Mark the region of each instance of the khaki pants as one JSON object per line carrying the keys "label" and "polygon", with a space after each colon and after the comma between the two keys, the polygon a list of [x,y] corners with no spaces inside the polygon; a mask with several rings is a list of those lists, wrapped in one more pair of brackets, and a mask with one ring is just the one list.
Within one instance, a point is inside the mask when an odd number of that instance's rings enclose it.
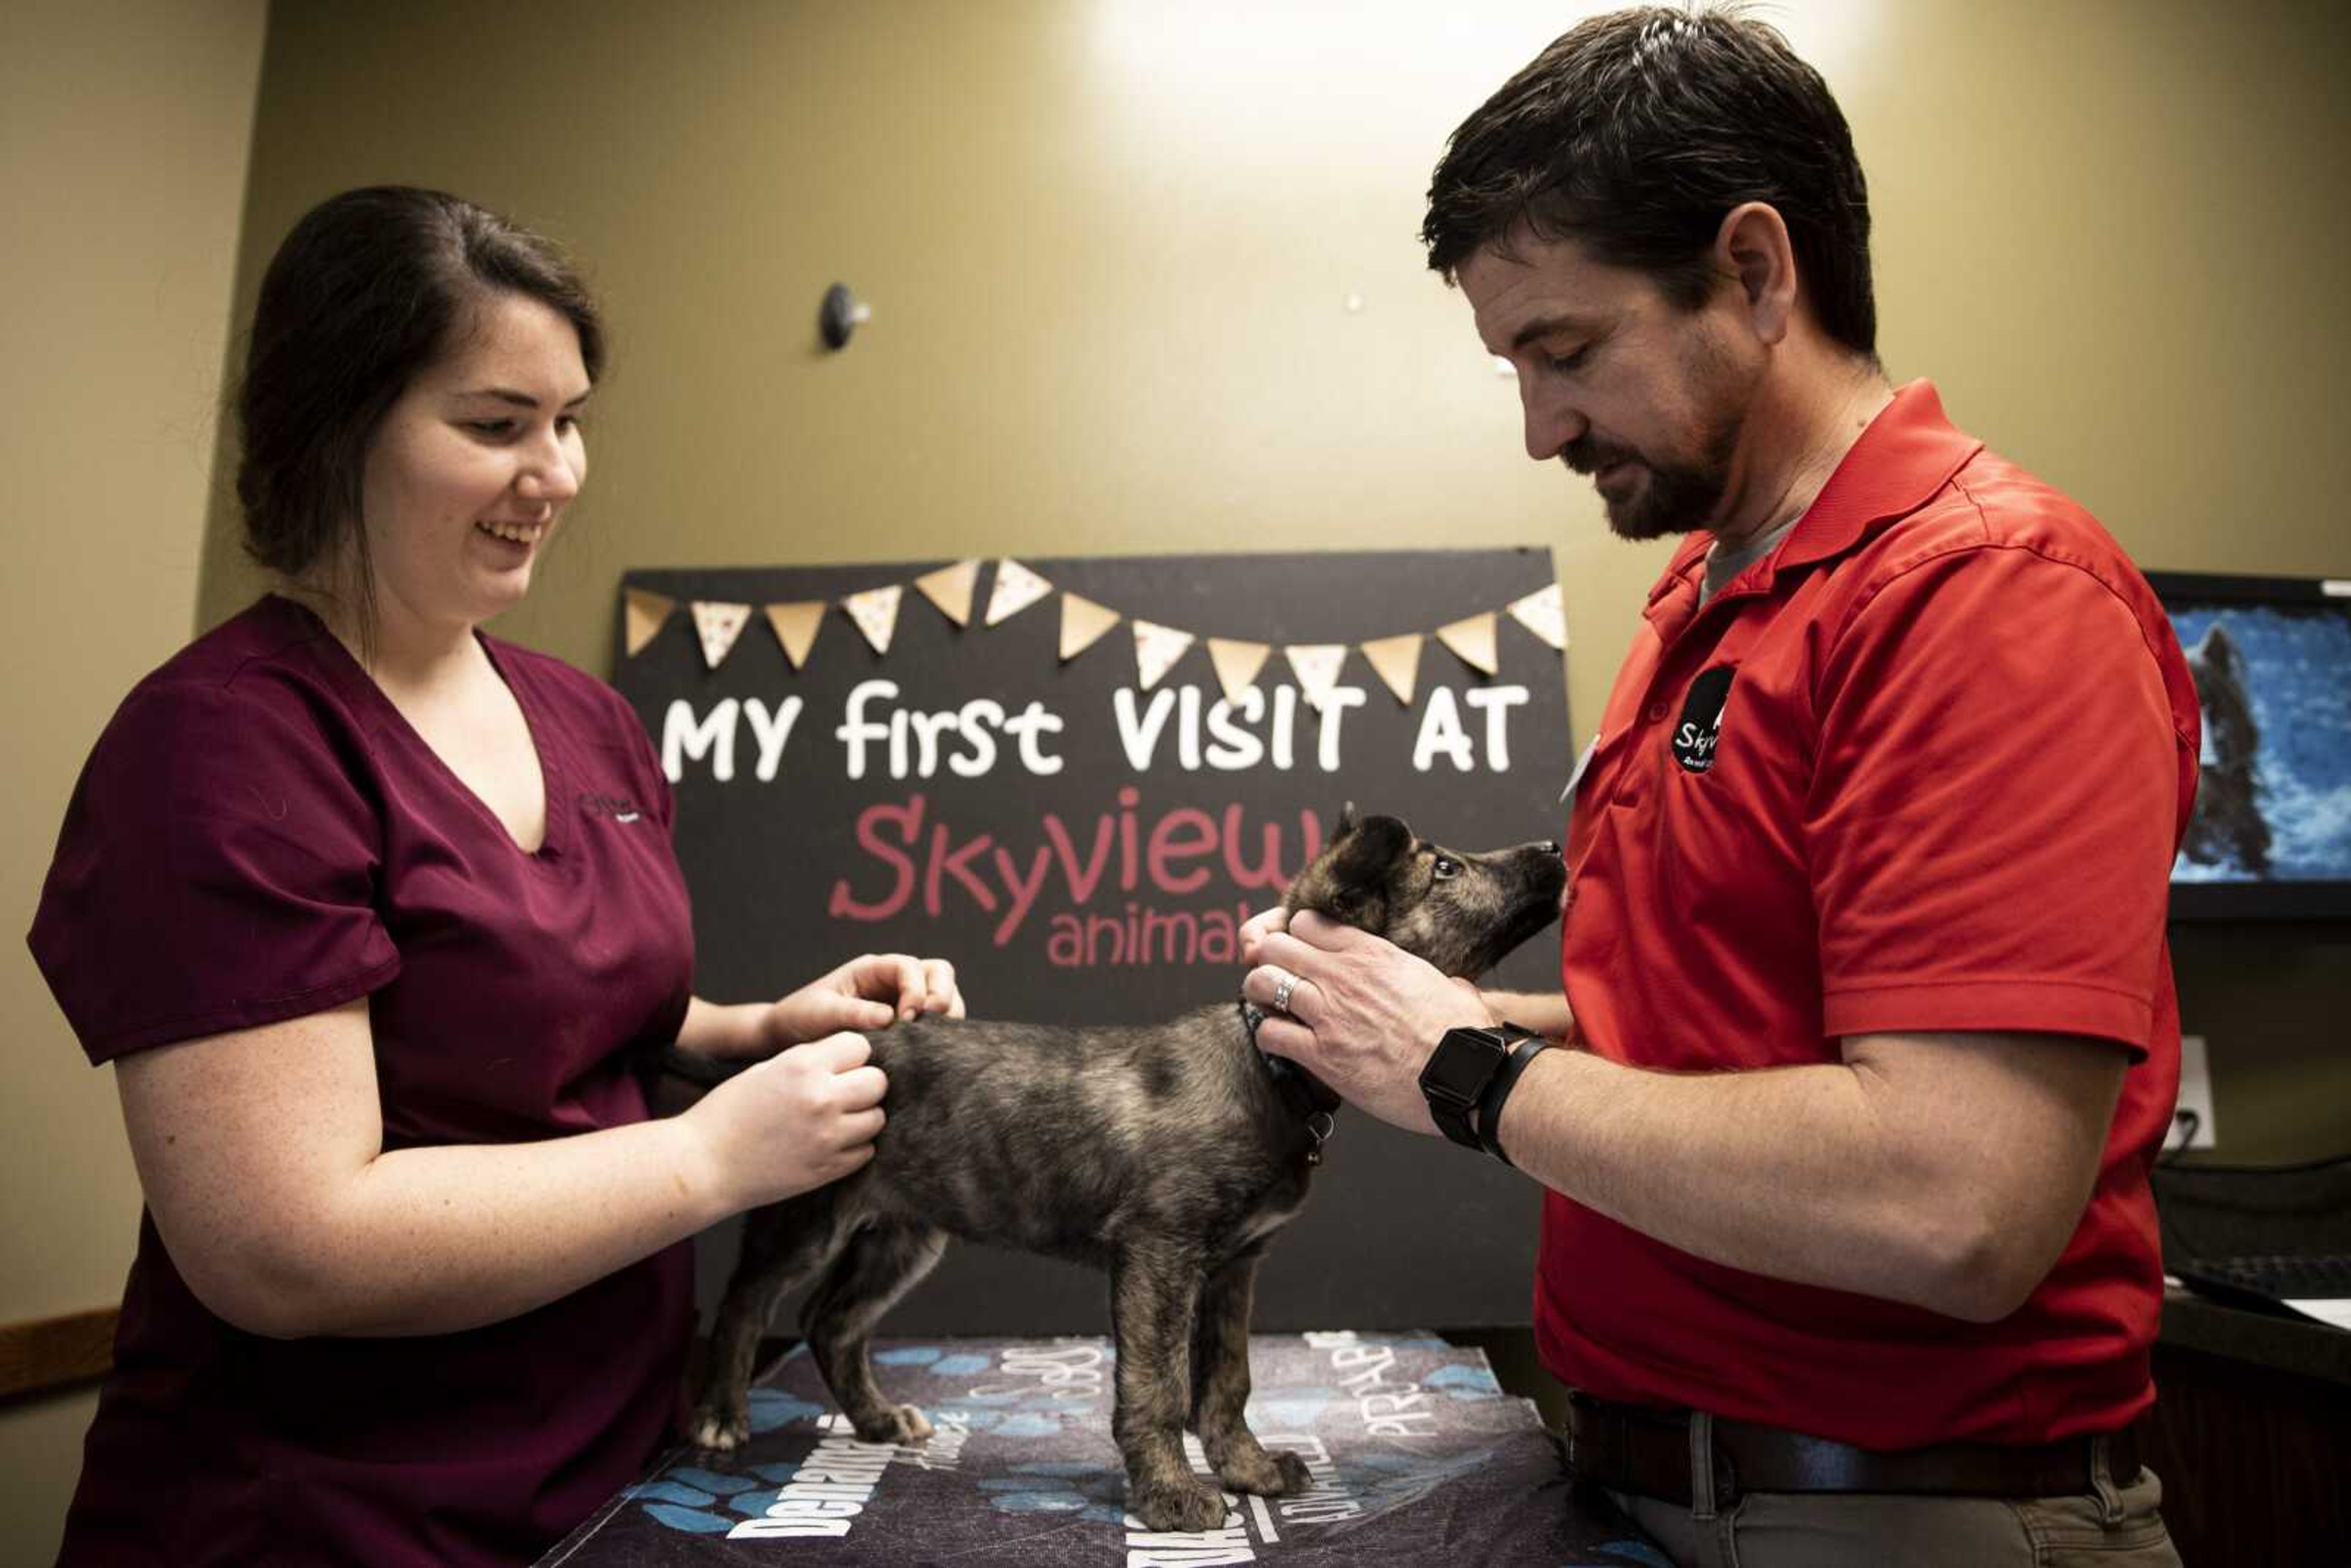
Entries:
{"label": "khaki pants", "polygon": [[2108,1470],[2106,1441],[2095,1439],[2093,1488],[2081,1495],[2021,1500],[1844,1493],[1752,1493],[1719,1508],[1714,1499],[1710,1418],[1700,1413],[1691,1417],[1694,1503],[1691,1508],[1611,1491],[1612,1500],[1683,1568],[2181,1568],[2159,1514],[2161,1483],[2149,1469],[2118,1483]]}

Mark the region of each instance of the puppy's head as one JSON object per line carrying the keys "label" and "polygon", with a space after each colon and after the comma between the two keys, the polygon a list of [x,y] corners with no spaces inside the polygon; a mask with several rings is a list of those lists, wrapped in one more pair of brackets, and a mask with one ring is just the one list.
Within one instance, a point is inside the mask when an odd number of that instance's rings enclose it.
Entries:
{"label": "puppy's head", "polygon": [[1384,937],[1453,976],[1474,979],[1556,916],[1566,873],[1558,843],[1536,842],[1481,853],[1452,850],[1418,838],[1402,819],[1385,816],[1356,817],[1352,801],[1343,810],[1335,836],[1289,888],[1284,904],[1292,910],[1309,909]]}

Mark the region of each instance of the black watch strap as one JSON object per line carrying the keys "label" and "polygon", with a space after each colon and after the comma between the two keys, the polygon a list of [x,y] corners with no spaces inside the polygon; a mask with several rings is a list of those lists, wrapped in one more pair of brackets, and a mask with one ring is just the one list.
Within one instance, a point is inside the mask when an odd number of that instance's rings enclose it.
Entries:
{"label": "black watch strap", "polygon": [[1486,1150],[1474,1118],[1496,1079],[1508,1068],[1510,1051],[1534,1032],[1513,1024],[1504,1023],[1498,1026],[1456,1028],[1446,1032],[1419,1081],[1434,1123],[1447,1139],[1471,1150]]}
{"label": "black watch strap", "polygon": [[1476,1129],[1481,1147],[1506,1166],[1514,1166],[1499,1141],[1499,1124],[1502,1107],[1531,1061],[1552,1043],[1538,1033],[1527,1031],[1512,1045],[1510,1056],[1479,1096]]}

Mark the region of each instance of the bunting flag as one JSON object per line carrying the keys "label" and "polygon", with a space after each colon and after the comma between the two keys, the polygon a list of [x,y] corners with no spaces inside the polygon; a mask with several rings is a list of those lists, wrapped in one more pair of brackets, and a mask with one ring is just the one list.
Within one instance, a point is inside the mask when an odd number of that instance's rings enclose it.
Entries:
{"label": "bunting flag", "polygon": [[1207,642],[1211,661],[1227,701],[1237,702],[1253,685],[1258,674],[1269,658],[1272,648],[1267,643],[1211,637]]}
{"label": "bunting flag", "polygon": [[1489,677],[1499,671],[1497,642],[1498,616],[1491,611],[1454,622],[1437,630],[1436,636],[1466,663]]}
{"label": "bunting flag", "polygon": [[1555,650],[1564,651],[1569,644],[1562,591],[1558,584],[1554,582],[1509,604],[1506,611],[1528,630]]}
{"label": "bunting flag", "polygon": [[1122,619],[1119,613],[1064,590],[1060,635],[1059,656],[1063,663],[1072,659],[1095,643]]}
{"label": "bunting flag", "polygon": [[877,654],[886,654],[893,636],[903,596],[903,584],[890,584],[848,596],[841,603]]}
{"label": "bunting flag", "polygon": [[828,603],[822,600],[771,604],[764,607],[766,615],[793,668],[797,670],[804,665],[810,648],[822,624]]}
{"label": "bunting flag", "polygon": [[658,632],[676,607],[676,601],[667,597],[634,589],[625,591],[625,632],[627,655],[632,657],[639,653]]}
{"label": "bunting flag", "polygon": [[1417,632],[1363,643],[1359,645],[1366,659],[1400,702],[1410,705],[1416,684],[1416,671],[1424,638]]}
{"label": "bunting flag", "polygon": [[746,604],[695,601],[690,606],[706,667],[715,670],[732,649],[750,617],[752,606]]}
{"label": "bunting flag", "polygon": [[1348,650],[1346,644],[1321,644],[1317,645],[1286,645],[1283,651],[1308,703],[1319,711],[1323,708],[1342,672]]}
{"label": "bunting flag", "polygon": [[[957,627],[968,627],[983,558],[969,558],[901,583],[885,584],[836,600],[755,605],[688,601],[703,659],[712,670],[731,654],[755,607],[763,611],[793,669],[804,667],[827,612],[836,603],[851,617],[876,654],[887,655],[908,586],[920,592]],[[1359,649],[1400,703],[1414,701],[1422,644],[1432,634],[1471,667],[1489,678],[1499,673],[1498,629],[1504,612],[1552,649],[1565,651],[1569,642],[1562,591],[1555,581],[1504,605],[1455,621],[1432,632],[1411,632],[1354,643],[1280,645],[1303,696],[1318,711],[1327,706],[1351,652]],[[1061,596],[1058,655],[1064,664],[1081,655],[1127,617],[1117,610],[1062,590],[1016,559],[998,559],[984,623],[995,625],[1059,591]],[[1256,685],[1275,645],[1255,641],[1209,636],[1207,648],[1226,701],[1236,701]],[[1134,620],[1137,669],[1144,690],[1155,686],[1200,637],[1183,629]],[[681,601],[633,587],[623,589],[625,655],[635,658],[653,641]]]}
{"label": "bunting flag", "polygon": [[1050,583],[1015,559],[1006,557],[998,562],[985,620],[986,625],[994,626],[1031,605],[1050,593],[1053,588]]}
{"label": "bunting flag", "polygon": [[1196,640],[1192,633],[1136,619],[1133,623],[1139,678],[1142,688],[1147,690],[1154,686],[1181,657]]}
{"label": "bunting flag", "polygon": [[957,627],[967,627],[980,564],[979,559],[972,558],[915,579],[914,586]]}

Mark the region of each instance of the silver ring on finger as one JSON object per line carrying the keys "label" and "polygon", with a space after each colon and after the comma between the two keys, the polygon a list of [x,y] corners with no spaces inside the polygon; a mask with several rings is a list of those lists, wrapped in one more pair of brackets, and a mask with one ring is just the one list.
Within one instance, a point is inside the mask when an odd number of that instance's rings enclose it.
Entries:
{"label": "silver ring on finger", "polygon": [[1271,1001],[1272,1010],[1286,1014],[1290,1009],[1290,1002],[1294,990],[1301,978],[1297,976],[1283,970],[1282,977],[1277,985]]}

